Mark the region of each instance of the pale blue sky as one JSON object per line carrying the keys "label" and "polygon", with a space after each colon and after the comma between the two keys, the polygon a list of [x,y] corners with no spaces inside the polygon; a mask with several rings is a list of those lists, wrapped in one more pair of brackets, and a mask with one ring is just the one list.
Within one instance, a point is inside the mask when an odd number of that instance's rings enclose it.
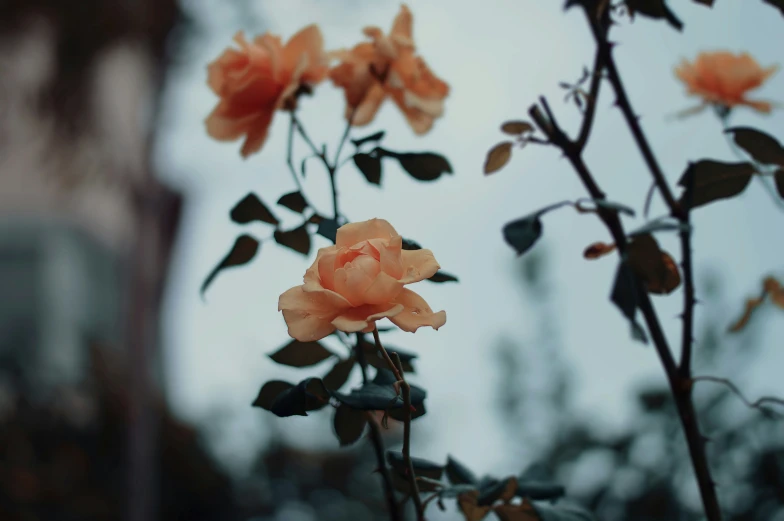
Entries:
{"label": "pale blue sky", "polygon": [[[541,94],[547,95],[565,126],[578,123],[574,107],[563,104],[558,82],[575,80],[592,59],[594,47],[581,13],[561,11],[562,1],[413,1],[415,42],[436,73],[452,85],[445,116],[425,138],[414,137],[393,105],[385,105],[372,126],[356,131],[360,135],[385,128],[387,147],[403,150],[435,150],[448,156],[456,173],[431,184],[418,183],[391,164],[385,165],[383,190],[367,184],[350,163],[339,174],[342,210],[354,222],[379,216],[433,251],[444,269],[461,277],[460,284],[419,284],[418,290],[434,308],[447,310],[448,322],[441,330],[389,334],[390,342],[420,353],[417,378],[428,390],[428,414],[415,424],[414,439],[416,453],[437,461],[453,453],[480,471],[515,472],[526,462],[506,461],[502,449],[514,443],[498,428],[489,403],[495,391],[496,368],[488,352],[502,335],[526,339],[535,335],[535,318],[527,315],[511,273],[515,255],[500,237],[502,224],[552,202],[586,196],[570,166],[551,149],[531,147],[516,154],[508,168],[490,177],[481,175],[486,150],[503,138],[497,127],[504,120],[526,116],[528,107]],[[252,189],[270,203],[295,187],[285,167],[286,117],[276,117],[264,152],[242,162],[238,143],[219,143],[207,138],[202,122],[216,101],[205,82],[205,66],[224,49],[238,28],[254,34],[269,30],[287,37],[308,23],[319,23],[330,48],[356,44],[365,25],[389,26],[400,5],[396,2],[317,2],[313,0],[251,1],[252,17],[239,17],[220,0],[198,0],[188,4],[205,28],[166,94],[164,126],[155,154],[166,179],[187,193],[188,202],[166,303],[165,338],[170,396],[178,412],[195,419],[219,409],[228,415],[218,451],[227,462],[241,465],[251,444],[262,442],[273,431],[287,432],[290,443],[312,444],[328,425],[327,413],[283,420],[248,406],[262,383],[272,378],[297,379],[326,370],[296,371],[276,365],[264,356],[288,340],[285,325],[276,308],[278,294],[298,283],[312,261],[271,244],[263,244],[260,256],[249,267],[224,272],[208,291],[206,303],[197,297],[200,283],[242,230],[227,219],[230,207]],[[615,28],[616,56],[633,103],[670,182],[675,183],[689,160],[704,158],[734,161],[716,119],[710,112],[682,121],[667,121],[667,116],[693,104],[671,72],[674,64],[703,50],[749,51],[764,65],[784,62],[784,17],[760,1],[718,0],[713,11],[692,2],[673,2],[687,27],[683,35],[645,18]],[[597,219],[565,209],[545,216],[545,235],[538,247],[547,247],[556,284],[564,357],[574,366],[578,411],[619,426],[635,412],[630,392],[639,382],[663,379],[655,351],[630,341],[626,322],[608,300],[616,262],[611,258],[588,262],[580,254],[590,242],[610,239]],[[739,198],[700,209],[693,218],[696,271],[712,269],[722,275],[728,297],[738,302],[718,319],[730,322],[766,273],[784,274],[781,232],[784,215],[756,182]],[[610,198],[640,210],[650,178],[607,89],[599,101],[597,119],[585,160]],[[784,363],[780,339],[784,330],[784,314],[771,313],[762,327],[765,359],[748,374],[731,375],[750,394],[784,394],[784,385],[775,373]],[[302,105],[302,117],[311,136],[333,149],[342,128],[343,98],[327,83]],[[654,298],[668,337],[677,342],[682,294]],[[784,111],[766,117],[742,110],[733,116],[733,123],[756,126],[784,139]],[[327,178],[313,163],[305,185],[309,195],[328,209]],[[784,102],[784,72],[778,73],[757,96]],[[662,235],[659,242],[679,256],[676,238]],[[264,238],[272,233],[261,225],[249,228]],[[317,236],[313,252],[328,242]],[[643,221],[627,220],[629,230]],[[657,201],[653,214],[664,211]]]}

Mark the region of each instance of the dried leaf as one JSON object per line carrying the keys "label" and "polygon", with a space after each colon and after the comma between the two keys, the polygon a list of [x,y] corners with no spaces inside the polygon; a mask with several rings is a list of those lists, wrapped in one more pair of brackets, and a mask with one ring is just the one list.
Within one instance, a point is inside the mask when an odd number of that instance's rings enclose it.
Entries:
{"label": "dried leaf", "polygon": [[530,123],[523,121],[508,121],[503,123],[501,127],[501,131],[507,134],[514,135],[520,135],[526,132],[531,132],[535,129],[533,127]]}
{"label": "dried leaf", "polygon": [[616,249],[616,244],[609,244],[601,242],[595,242],[587,247],[584,251],[583,256],[587,259],[596,259],[604,256],[612,252]]}
{"label": "dried leaf", "polygon": [[521,504],[505,504],[497,506],[493,510],[500,520],[501,521],[541,521],[540,518],[529,502],[526,501]]}
{"label": "dried leaf", "polygon": [[681,278],[676,264],[670,255],[660,249],[658,244],[651,234],[635,236],[629,243],[628,252],[629,265],[637,276],[644,282],[649,293],[658,294],[668,294],[680,285]]}
{"label": "dried leaf", "polygon": [[479,521],[485,518],[491,508],[490,506],[480,506],[476,503],[479,495],[478,491],[470,491],[460,494],[458,497],[458,505],[465,518],[466,521]]}
{"label": "dried leaf", "polygon": [[513,142],[508,141],[497,144],[488,152],[484,166],[484,172],[486,175],[496,172],[505,166],[509,161],[511,157],[511,153]]}
{"label": "dried leaf", "polygon": [[764,301],[764,297],[760,297],[746,300],[745,308],[742,316],[728,328],[730,332],[737,332],[743,329],[747,325],[751,318],[752,314]]}

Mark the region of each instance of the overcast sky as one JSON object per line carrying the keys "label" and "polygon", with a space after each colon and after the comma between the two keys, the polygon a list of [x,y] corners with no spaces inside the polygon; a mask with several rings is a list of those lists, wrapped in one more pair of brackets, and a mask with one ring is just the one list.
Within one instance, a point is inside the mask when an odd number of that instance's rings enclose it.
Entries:
{"label": "overcast sky", "polygon": [[[513,277],[515,254],[501,239],[502,224],[553,202],[587,196],[570,167],[553,149],[532,147],[516,153],[509,167],[488,178],[481,173],[486,150],[504,138],[497,128],[502,121],[526,116],[528,107],[541,94],[547,95],[563,124],[572,129],[578,120],[574,107],[564,104],[558,81],[574,81],[591,61],[595,46],[579,11],[562,12],[561,2],[470,0],[439,1],[412,0],[415,42],[434,72],[452,85],[445,116],[426,137],[416,138],[392,103],[385,105],[372,125],[355,132],[360,135],[386,129],[385,146],[400,150],[435,150],[448,156],[455,174],[427,184],[414,181],[393,164],[385,164],[383,189],[368,185],[351,163],[339,173],[342,211],[354,222],[374,217],[386,218],[403,234],[433,250],[443,269],[460,276],[460,284],[418,284],[416,288],[436,310],[446,309],[448,320],[442,330],[389,333],[389,343],[420,353],[417,378],[428,390],[428,414],[414,426],[415,452],[434,461],[453,453],[479,471],[515,472],[526,462],[505,461],[503,450],[515,441],[506,439],[489,405],[496,388],[497,369],[490,353],[502,336],[527,340],[536,334],[536,315],[527,314]],[[248,406],[264,381],[280,378],[295,381],[327,370],[295,371],[276,365],[265,356],[288,340],[285,324],[276,307],[278,295],[297,283],[325,240],[317,236],[309,259],[266,242],[252,265],[220,274],[202,302],[197,291],[204,277],[243,230],[229,221],[228,210],[251,189],[271,204],[294,186],[285,166],[286,117],[276,117],[264,151],[242,162],[238,143],[218,143],[207,137],[202,122],[217,100],[205,84],[206,64],[223,51],[238,28],[252,35],[269,30],[287,38],[305,24],[319,23],[329,48],[355,45],[365,25],[378,25],[387,30],[399,7],[399,2],[322,2],[302,0],[251,3],[250,11],[240,15],[221,0],[198,0],[188,4],[204,29],[169,85],[156,156],[162,176],[187,194],[188,203],[171,276],[164,326],[169,390],[173,405],[188,418],[198,419],[219,409],[227,416],[219,452],[227,463],[242,463],[251,445],[284,428],[293,443],[311,444],[327,426],[327,414],[283,420]],[[750,51],[763,66],[783,62],[784,17],[760,1],[717,1],[713,11],[692,2],[674,2],[687,30],[682,34],[644,18],[614,29],[617,59],[631,99],[670,182],[675,183],[689,160],[704,158],[734,161],[716,118],[709,112],[681,121],[669,121],[668,115],[694,104],[671,72],[674,64],[703,50]],[[653,349],[631,342],[626,322],[608,300],[616,258],[585,261],[580,254],[589,243],[610,238],[597,219],[565,209],[544,217],[545,235],[537,247],[547,249],[560,315],[557,323],[566,358],[574,370],[579,412],[621,426],[635,411],[630,392],[642,381],[661,381],[663,375]],[[697,274],[713,269],[724,281],[727,299],[737,302],[716,319],[731,322],[745,298],[759,291],[761,277],[770,273],[784,275],[782,229],[784,214],[756,181],[741,197],[698,210],[694,217]],[[640,210],[650,178],[607,89],[598,104],[597,119],[585,159],[610,198]],[[762,329],[764,361],[747,373],[731,375],[751,396],[784,392],[784,385],[775,372],[784,362],[781,346],[784,314],[769,313]],[[327,83],[302,104],[302,118],[311,137],[333,149],[342,127],[343,97]],[[654,299],[668,336],[677,346],[681,291]],[[767,117],[741,110],[732,117],[733,124],[752,125],[784,138],[784,111]],[[326,175],[313,163],[306,181],[307,194],[329,212]],[[784,102],[784,73],[779,72],[755,95]],[[660,236],[661,245],[679,257],[676,237]],[[267,238],[273,231],[260,224],[245,230]],[[641,217],[627,220],[627,230],[643,223]],[[286,213],[287,224],[297,224],[297,216]],[[658,200],[653,215],[665,212]],[[338,446],[327,436],[326,446]]]}

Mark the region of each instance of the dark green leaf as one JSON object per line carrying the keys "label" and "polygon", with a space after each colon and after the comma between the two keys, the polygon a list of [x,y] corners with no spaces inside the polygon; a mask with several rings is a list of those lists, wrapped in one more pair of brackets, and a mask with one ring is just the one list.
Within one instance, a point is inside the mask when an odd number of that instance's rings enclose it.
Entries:
{"label": "dark green leaf", "polygon": [[241,224],[245,224],[254,221],[260,221],[275,225],[279,224],[278,220],[258,197],[255,193],[248,193],[245,197],[234,206],[230,212],[230,217],[232,221]]}
{"label": "dark green leaf", "polygon": [[360,439],[367,423],[366,413],[360,410],[356,410],[344,405],[340,405],[336,410],[333,420],[333,426],[334,432],[339,441],[341,446],[351,445]]}
{"label": "dark green leaf", "polygon": [[784,166],[784,147],[773,137],[765,133],[755,129],[747,127],[734,127],[724,131],[731,134],[736,144],[743,149],[753,158],[758,162],[764,164]]}
{"label": "dark green leaf", "polygon": [[381,185],[382,169],[381,158],[375,155],[371,155],[366,153],[358,153],[353,156],[353,160],[356,166],[362,173],[368,182],[375,185]]}
{"label": "dark green leaf", "polygon": [[336,242],[336,236],[339,226],[336,220],[331,218],[324,218],[319,222],[317,232],[318,234],[334,243]]}
{"label": "dark green leaf", "polygon": [[354,139],[350,140],[355,147],[359,147],[364,144],[370,142],[377,142],[383,139],[384,135],[385,135],[385,131],[379,131],[375,133],[362,138]]}
{"label": "dark green leaf", "polygon": [[774,177],[775,183],[778,194],[784,199],[784,169],[779,169],[775,172]]}
{"label": "dark green leaf", "polygon": [[638,395],[638,399],[644,410],[649,411],[660,411],[668,404],[672,403],[672,396],[668,388],[654,388],[640,391]]}
{"label": "dark green leaf", "polygon": [[494,480],[489,482],[484,486],[479,489],[479,495],[477,499],[477,505],[484,506],[492,505],[497,500],[498,500],[507,488],[507,480]]}
{"label": "dark green leaf", "polygon": [[670,217],[665,217],[652,220],[641,227],[629,233],[627,237],[631,238],[640,235],[644,235],[661,231],[682,231],[687,226]]}
{"label": "dark green leaf", "polygon": [[385,410],[395,408],[399,408],[403,406],[403,400],[396,392],[391,385],[379,385],[375,383],[368,383],[357,389],[353,389],[350,394],[346,394],[335,391],[330,391],[333,396],[343,404],[356,409],[365,410]]}
{"label": "dark green leaf", "polygon": [[270,410],[279,417],[285,417],[297,415],[303,416],[307,416],[307,411],[319,409],[326,405],[329,401],[329,395],[321,380],[317,378],[307,378],[299,383],[298,385],[284,391],[277,396],[271,405]]}
{"label": "dark green leaf", "polygon": [[430,152],[416,153],[395,153],[385,150],[383,155],[397,159],[402,168],[414,178],[421,181],[432,181],[438,179],[443,173],[452,173],[452,168],[449,162],[444,156]]}
{"label": "dark green leaf", "polygon": [[443,499],[448,499],[457,497],[461,494],[473,491],[478,491],[474,485],[466,484],[462,484],[458,485],[453,485],[446,487],[442,488],[439,492],[439,497]]}
{"label": "dark green leaf", "polygon": [[297,228],[287,231],[276,230],[273,235],[276,242],[281,245],[289,248],[304,255],[308,255],[311,247],[311,241],[305,223]]}
{"label": "dark green leaf", "polygon": [[276,203],[298,213],[302,213],[308,206],[308,205],[304,197],[300,191],[296,191],[283,195]]}
{"label": "dark green leaf", "polygon": [[673,12],[669,8],[663,0],[626,0],[625,4],[632,15],[638,13],[650,18],[657,19],[664,19],[675,29],[679,31],[683,30],[683,24]]}
{"label": "dark green leaf", "polygon": [[622,204],[610,201],[597,199],[593,201],[597,206],[612,210],[629,215],[630,216],[635,216],[635,211],[627,206]]}
{"label": "dark green leaf", "polygon": [[405,250],[418,250],[422,249],[422,248],[419,244],[414,241],[407,239],[403,239],[402,242],[402,249]]}
{"label": "dark green leaf", "polygon": [[199,291],[203,295],[206,290],[221,271],[227,268],[238,266],[245,264],[254,258],[260,246],[260,242],[250,235],[244,234],[237,238],[231,250],[209,274],[204,281]]}
{"label": "dark green leaf", "polygon": [[323,382],[326,388],[334,391],[340,389],[347,381],[354,366],[356,361],[353,357],[337,362],[327,374],[323,378]]}
{"label": "dark green leaf", "polygon": [[[388,371],[388,366],[376,347],[374,342],[370,342],[361,337],[360,341],[368,363],[377,369]],[[419,356],[417,355],[400,349],[396,347],[384,347],[391,357],[394,352],[400,357],[401,362],[404,372],[416,372],[411,362]]]}
{"label": "dark green leaf", "polygon": [[633,337],[647,344],[647,339],[643,330],[636,321],[637,299],[637,281],[634,273],[626,261],[621,261],[617,270],[611,296],[611,300],[620,310],[629,321],[631,325]]}
{"label": "dark green leaf", "polygon": [[[405,412],[405,408],[403,406],[402,408],[392,409],[387,411],[388,416],[398,421],[403,422],[406,420]],[[426,414],[426,408],[424,403],[421,403],[417,405],[412,405],[413,409],[411,412],[411,417],[412,421]]]}
{"label": "dark green leaf", "polygon": [[265,383],[260,390],[258,395],[251,406],[260,407],[267,410],[271,410],[272,405],[276,398],[283,392],[293,388],[293,384],[283,381],[273,380]]}
{"label": "dark green leaf", "polygon": [[447,461],[445,468],[448,479],[454,485],[477,485],[478,480],[474,473],[464,465],[451,457],[449,455]]}
{"label": "dark green leaf", "polygon": [[505,241],[517,251],[518,256],[522,255],[534,245],[542,235],[543,227],[540,218],[543,214],[572,203],[568,201],[564,201],[543,208],[527,216],[507,224],[503,227],[503,234]]}
{"label": "dark green leaf", "polygon": [[518,483],[516,495],[520,497],[526,497],[532,500],[555,500],[565,495],[565,489],[563,486],[550,483],[545,483],[534,481],[525,481],[518,479]]}
{"label": "dark green leaf", "polygon": [[784,17],[784,0],[762,0],[766,3],[778,9]]}
{"label": "dark green leaf", "polygon": [[432,282],[438,283],[449,282],[458,282],[458,278],[452,275],[445,272],[439,270],[432,276],[428,280]]}
{"label": "dark green leaf", "polygon": [[[412,465],[416,476],[421,476],[436,480],[440,479],[444,470],[443,466],[428,460],[420,458],[411,457]],[[388,450],[386,454],[387,461],[393,469],[407,476],[405,461],[402,452]]]}
{"label": "dark green leaf", "polygon": [[297,340],[293,340],[274,353],[269,355],[272,360],[280,364],[295,367],[306,367],[315,365],[328,358],[335,355],[318,342],[301,342]]}
{"label": "dark green leaf", "polygon": [[748,185],[755,170],[753,165],[749,163],[726,163],[710,160],[701,160],[695,163],[691,163],[679,181],[679,185],[685,188],[680,200],[681,204],[689,208],[696,208],[716,200],[733,197],[743,192]]}

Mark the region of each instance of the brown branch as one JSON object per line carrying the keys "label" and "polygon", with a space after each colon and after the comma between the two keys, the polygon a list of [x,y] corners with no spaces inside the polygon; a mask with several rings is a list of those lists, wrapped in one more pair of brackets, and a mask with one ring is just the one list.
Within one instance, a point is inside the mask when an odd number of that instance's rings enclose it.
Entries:
{"label": "brown branch", "polygon": [[582,124],[576,142],[577,149],[582,151],[586,146],[592,127],[601,83],[603,67],[604,67],[602,53],[597,50],[594,62],[588,96],[587,105]]}
{"label": "brown branch", "polygon": [[412,417],[411,413],[412,405],[411,406],[410,386],[405,379],[401,362],[398,354],[394,353],[395,360],[392,359],[381,343],[377,327],[374,327],[373,336],[377,347],[395,376],[402,392],[404,403],[404,437],[402,453],[407,472],[411,494],[415,507],[418,521],[424,521],[424,508],[421,499],[410,453],[410,436]]}
{"label": "brown branch", "polygon": [[[670,388],[675,400],[705,508],[708,521],[721,521],[721,514],[704,447],[704,439],[700,431],[691,396],[691,387],[688,379],[684,378],[676,364],[649,295],[642,284],[636,284],[637,302],[642,313],[668,380]],[[583,160],[581,151],[574,142],[570,140],[558,125],[546,99],[539,98],[546,115],[542,114],[537,105],[530,108],[529,113],[541,131],[546,134],[552,143],[560,148],[572,165],[593,199],[604,199],[605,195],[596,182]],[[599,207],[597,213],[610,232],[618,248],[619,253],[622,257],[627,247],[626,236],[621,222],[616,212]]]}
{"label": "brown branch", "polygon": [[[390,472],[385,460],[385,449],[383,440],[379,426],[375,418],[369,410],[366,415],[368,424],[370,429],[370,439],[373,446],[378,466],[378,470],[381,475],[391,521],[403,521],[401,514],[395,495]],[[355,353],[361,369],[363,383],[368,383],[367,363],[361,340],[361,334],[357,334],[357,343],[355,347]]]}
{"label": "brown branch", "polygon": [[706,381],[721,384],[729,388],[747,407],[757,409],[764,413],[779,414],[764,407],[765,404],[770,404],[784,406],[784,399],[771,396],[764,396],[752,402],[746,398],[735,384],[731,380],[724,378],[709,376],[696,376],[691,379],[693,382]]}

